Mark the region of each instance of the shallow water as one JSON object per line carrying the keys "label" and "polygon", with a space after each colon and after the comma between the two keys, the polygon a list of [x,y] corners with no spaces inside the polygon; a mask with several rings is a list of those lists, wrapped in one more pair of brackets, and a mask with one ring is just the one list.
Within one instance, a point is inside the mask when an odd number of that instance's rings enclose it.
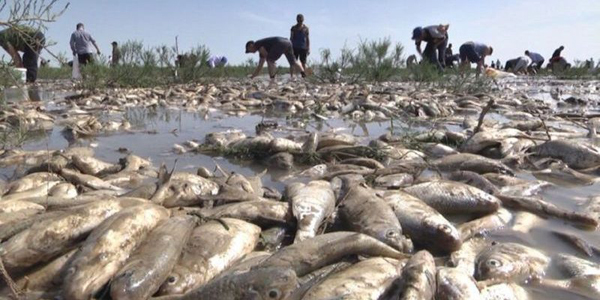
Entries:
{"label": "shallow water", "polygon": [[[200,165],[213,170],[216,162],[225,169],[248,175],[252,175],[262,172],[265,167],[259,163],[216,157],[195,153],[176,154],[173,150],[173,144],[182,144],[190,139],[202,143],[205,135],[211,132],[232,129],[240,129],[250,136],[255,135],[255,125],[262,121],[276,121],[280,127],[273,133],[278,136],[284,136],[313,131],[338,131],[355,135],[365,144],[370,140],[390,131],[392,125],[389,121],[364,123],[338,119],[323,121],[289,118],[275,112],[248,114],[241,116],[233,116],[214,111],[200,113],[196,112],[192,113],[178,110],[127,109],[123,116],[132,124],[131,132],[120,132],[70,142],[62,133],[63,128],[58,124],[49,132],[42,133],[24,144],[23,149],[28,150],[53,149],[63,149],[73,145],[93,147],[97,158],[113,163],[127,154],[117,151],[122,148],[144,158],[150,158],[156,167],[164,162],[169,168],[177,163],[175,169],[195,173]],[[600,246],[600,235],[595,231],[585,231],[556,219],[548,219],[543,221],[527,235],[516,233],[508,229],[490,234],[490,240],[519,242],[539,249],[550,255],[558,253],[568,253],[600,263],[600,255],[590,258],[584,257],[571,246],[552,234],[552,229],[576,234],[593,245]],[[555,186],[544,190],[539,194],[545,199],[555,204],[569,209],[578,210],[587,197],[600,194],[600,183],[587,186]],[[65,95],[42,89],[25,93],[9,89],[5,94],[4,101],[19,101],[28,98],[35,101],[48,101]],[[263,178],[263,185],[282,191],[286,183],[283,179],[287,173],[279,171],[269,171]],[[551,293],[539,288],[531,288],[533,299],[564,299],[567,293]],[[550,103],[556,108],[556,101],[551,98],[548,88],[533,88],[528,93],[534,98]],[[11,179],[15,174],[15,167],[0,168],[0,176]],[[502,124],[511,121],[501,114],[491,113],[490,118]],[[401,122],[395,122],[394,129],[400,135],[405,128]],[[517,174],[521,178],[536,179],[527,172],[521,172]],[[459,125],[446,125],[450,130],[460,130]],[[414,126],[411,130],[427,130],[425,126]],[[100,118],[110,119],[115,116],[105,113]],[[600,99],[597,94],[587,95],[595,100]],[[565,90],[570,91],[570,86],[566,85]],[[557,273],[552,268],[549,273]]]}

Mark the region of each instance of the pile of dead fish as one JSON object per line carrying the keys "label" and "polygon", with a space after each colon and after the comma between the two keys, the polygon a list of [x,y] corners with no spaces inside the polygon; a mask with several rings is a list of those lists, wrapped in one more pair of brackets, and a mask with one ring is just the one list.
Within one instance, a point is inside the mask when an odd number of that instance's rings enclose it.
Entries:
{"label": "pile of dead fish", "polygon": [[[527,285],[563,290],[592,299],[600,297],[600,264],[570,255],[552,255],[521,243],[495,242],[487,238],[488,233],[508,228],[527,234],[541,217],[560,220],[586,230],[595,230],[599,221],[600,199],[594,197],[580,213],[562,208],[532,195],[551,183],[514,178],[515,168],[527,164],[511,158],[512,167],[502,160],[518,153],[528,153],[533,165],[546,166],[558,177],[591,174],[600,164],[600,152],[595,147],[566,140],[553,140],[526,146],[515,146],[520,138],[531,137],[532,133],[484,129],[468,138],[458,133],[433,131],[416,138],[426,140],[432,145],[421,152],[406,147],[389,133],[364,145],[350,135],[310,133],[297,139],[275,138],[268,132],[251,138],[237,131],[209,134],[203,143],[224,148],[241,148],[273,155],[284,153],[292,157],[315,152],[323,164],[305,167],[290,165],[291,176],[283,194],[262,185],[261,174],[250,177],[220,169],[198,168],[197,174],[169,171],[131,153],[114,163],[97,160],[91,148],[70,148],[63,151],[6,151],[0,155],[0,164],[29,166],[23,177],[3,184],[0,202],[0,257],[12,281],[1,294],[16,293],[26,299],[84,299],[108,297],[115,299],[146,299],[154,296],[169,299],[528,299]],[[586,256],[598,250],[577,235],[557,232]],[[366,156],[377,148],[386,157],[380,161]],[[491,159],[481,153],[494,153],[504,159]],[[548,274],[549,268],[558,268],[562,275]],[[561,170],[551,169],[560,162]]]}

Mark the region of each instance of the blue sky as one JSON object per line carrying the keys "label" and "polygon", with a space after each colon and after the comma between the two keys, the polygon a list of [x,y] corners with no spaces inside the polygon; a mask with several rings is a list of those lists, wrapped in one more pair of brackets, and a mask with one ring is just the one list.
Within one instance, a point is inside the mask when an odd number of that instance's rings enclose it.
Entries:
{"label": "blue sky", "polygon": [[318,49],[330,48],[335,55],[343,45],[353,46],[361,39],[373,39],[389,37],[395,42],[400,42],[406,47],[405,56],[415,53],[414,43],[410,39],[414,26],[450,23],[450,40],[456,52],[461,43],[471,40],[486,43],[494,47],[493,59],[499,58],[503,61],[521,55],[527,49],[540,53],[547,58],[561,44],[566,47],[563,53],[570,62],[574,59],[600,58],[600,0],[485,0],[481,1],[453,0],[438,1],[424,0],[417,1],[383,0],[306,0],[302,1],[274,0],[230,0],[210,1],[186,0],[72,0],[69,8],[57,22],[49,25],[47,37],[59,44],[51,48],[54,52],[67,51],[69,38],[77,22],[85,23],[87,31],[92,34],[105,54],[110,52],[110,43],[114,40],[121,42],[131,39],[142,40],[146,46],[163,44],[174,45],[175,35],[179,36],[179,50],[189,50],[193,45],[202,44],[207,45],[213,54],[226,55],[232,63],[240,63],[253,56],[244,54],[244,45],[247,40],[273,36],[289,36],[290,27],[294,24],[296,13],[303,13],[311,30],[312,59],[318,59]]}

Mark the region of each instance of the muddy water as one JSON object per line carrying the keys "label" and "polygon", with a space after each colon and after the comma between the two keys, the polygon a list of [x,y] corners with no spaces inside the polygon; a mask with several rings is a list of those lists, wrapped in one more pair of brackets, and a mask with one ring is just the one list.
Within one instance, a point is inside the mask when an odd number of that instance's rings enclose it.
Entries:
{"label": "muddy water", "polygon": [[[240,129],[250,136],[255,135],[255,125],[262,121],[273,121],[278,123],[279,129],[275,131],[274,135],[283,137],[309,131],[335,131],[353,134],[365,144],[369,141],[391,130],[393,125],[388,121],[360,123],[349,120],[332,120],[322,121],[288,118],[284,115],[273,112],[249,114],[241,116],[233,116],[214,111],[195,113],[173,110],[128,109],[123,115],[132,125],[130,132],[122,132],[74,141],[69,141],[62,133],[62,126],[56,125],[51,131],[38,135],[23,146],[24,150],[55,149],[63,149],[70,146],[90,146],[95,149],[96,157],[106,161],[115,162],[125,155],[124,150],[149,159],[157,166],[164,162],[169,167],[176,163],[176,169],[194,173],[198,167],[203,166],[212,169],[216,162],[225,169],[252,176],[263,171],[265,167],[259,163],[216,157],[195,153],[175,154],[172,145],[190,140],[202,142],[207,133],[230,129]],[[508,229],[494,233],[488,237],[491,240],[519,242],[541,250],[548,254],[567,253],[582,257],[574,248],[551,233],[552,230],[577,234],[593,245],[600,245],[600,236],[597,232],[581,230],[556,219],[543,220],[528,234],[519,233]],[[557,185],[546,189],[539,194],[545,199],[562,207],[578,210],[588,197],[600,194],[600,182],[585,186],[566,186]],[[262,178],[265,185],[282,191],[286,183],[286,173],[270,171]],[[551,104],[556,108],[556,101],[550,88],[533,88],[526,90],[529,96]],[[550,292],[542,288],[529,287],[533,299],[562,299],[574,296],[559,292]],[[33,97],[27,94],[31,100],[38,94],[38,101],[47,101],[60,96],[50,91],[38,90]],[[12,167],[0,169],[0,175],[9,178],[14,177],[19,171]],[[492,113],[488,117],[500,123],[510,122],[502,114]],[[13,100],[24,97],[23,93],[8,91],[4,99]],[[405,129],[405,124],[397,121],[392,128],[397,132]],[[529,172],[520,172],[516,176],[531,180],[535,179]],[[449,124],[444,126],[451,130],[461,130],[457,124]],[[527,82],[516,82],[515,88],[522,89]],[[98,117],[109,119],[116,116],[109,114],[103,114]],[[426,126],[414,126],[410,130],[425,130]],[[600,255],[587,259],[600,263]],[[556,270],[550,269],[549,274],[556,274]],[[591,96],[598,100],[597,92]],[[564,100],[565,94],[559,97]]]}

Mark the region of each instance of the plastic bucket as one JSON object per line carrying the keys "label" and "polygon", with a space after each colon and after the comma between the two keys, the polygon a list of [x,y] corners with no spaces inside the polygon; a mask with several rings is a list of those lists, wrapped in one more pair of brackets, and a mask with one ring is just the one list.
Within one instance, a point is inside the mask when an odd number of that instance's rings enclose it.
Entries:
{"label": "plastic bucket", "polygon": [[27,69],[23,68],[13,68],[16,78],[19,82],[24,83],[26,82],[26,75]]}

